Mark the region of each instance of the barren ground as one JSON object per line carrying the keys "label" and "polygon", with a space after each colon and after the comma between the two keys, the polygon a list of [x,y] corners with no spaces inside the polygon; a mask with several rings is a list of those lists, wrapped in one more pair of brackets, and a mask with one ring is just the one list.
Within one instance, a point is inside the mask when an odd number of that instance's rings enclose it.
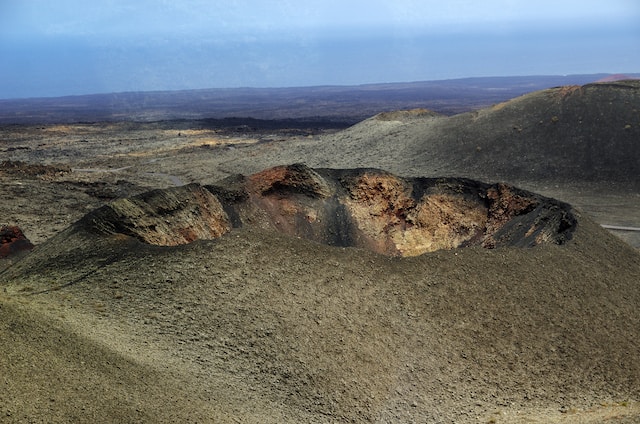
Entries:
{"label": "barren ground", "polygon": [[[196,243],[179,251],[139,247],[96,270],[91,258],[85,263],[52,262],[59,270],[27,261],[0,276],[0,367],[10,372],[0,377],[0,422],[93,422],[108,416],[112,422],[409,422],[599,423],[640,421],[640,403],[626,389],[607,386],[608,372],[620,380],[619,367],[639,344],[622,344],[619,357],[572,356],[572,346],[587,347],[583,336],[570,331],[595,331],[611,343],[617,339],[578,321],[561,322],[564,312],[550,309],[555,303],[535,306],[537,285],[562,283],[562,276],[592,272],[588,262],[602,260],[604,280],[618,271],[606,267],[639,269],[637,232],[604,233],[602,241],[591,238],[598,228],[588,220],[567,253],[557,246],[540,248],[523,255],[513,250],[449,250],[398,261],[358,249],[337,249],[255,230],[233,232],[219,241]],[[309,166],[332,166],[330,157],[337,154],[340,167],[376,166],[388,169],[394,164],[360,162],[357,156],[332,151],[328,133],[317,129],[286,131],[219,130],[189,123],[131,124],[77,124],[39,127],[7,126],[0,129],[0,160],[24,163],[0,169],[0,224],[18,224],[36,246],[50,239],[102,203],[152,189],[197,182],[208,184],[237,173],[250,174],[272,165],[306,162]],[[640,193],[599,184],[512,181],[524,188],[571,203],[598,223],[640,227]],[[524,304],[557,321],[557,335],[532,325],[530,341],[510,334],[475,333],[471,322],[493,317],[492,330],[508,328],[508,320],[529,319]],[[500,278],[523,282],[510,315],[491,304],[518,291],[505,286]],[[93,247],[87,239],[81,251],[99,256],[123,241]],[[590,244],[607,245],[606,258],[591,257]],[[579,372],[572,377],[575,364],[591,367],[592,384]],[[71,280],[80,282],[62,290],[47,291],[49,284]],[[580,286],[577,280],[557,296],[572,298]],[[456,343],[438,345],[441,334],[459,334]],[[470,353],[458,350],[477,336],[477,349]],[[249,300],[261,299],[264,310],[246,310]],[[418,162],[406,174],[429,176]],[[603,281],[602,292],[614,291],[615,281]],[[596,357],[620,361],[609,369]],[[620,323],[631,335],[637,322]],[[432,374],[444,379],[438,385],[427,378]],[[15,258],[0,261],[0,268],[15,263]],[[483,269],[482,275],[466,275],[469,269]],[[278,343],[287,343],[291,351],[286,356]],[[599,274],[584,274],[585,280],[596,281]],[[343,351],[343,346],[359,346],[361,351]],[[419,300],[437,299],[434,305],[419,304]],[[628,373],[638,372],[637,363],[629,365]],[[450,358],[448,365],[430,358]],[[502,369],[497,376],[483,369]],[[545,275],[544,265],[557,271]],[[495,381],[507,381],[507,390]]]}
{"label": "barren ground", "polygon": [[[2,160],[21,161],[28,165],[51,165],[50,169],[7,167],[1,170],[3,197],[8,200],[2,204],[2,225],[20,225],[36,245],[55,234],[91,210],[107,201],[155,188],[169,187],[194,182],[210,184],[232,175],[241,173],[247,175],[275,165],[303,163],[313,167],[374,167],[391,171],[398,175],[440,177],[436,170],[424,168],[416,162],[404,172],[382,155],[378,161],[362,160],[357,152],[336,155],[333,165],[328,158],[335,154],[336,144],[329,134],[338,130],[253,130],[245,128],[206,128],[195,120],[160,123],[106,123],[39,126],[8,126],[2,128]],[[640,228],[640,191],[614,184],[573,181],[568,182],[508,180],[520,187],[570,203],[602,224]],[[640,247],[640,232],[613,230],[614,234],[636,247]]]}

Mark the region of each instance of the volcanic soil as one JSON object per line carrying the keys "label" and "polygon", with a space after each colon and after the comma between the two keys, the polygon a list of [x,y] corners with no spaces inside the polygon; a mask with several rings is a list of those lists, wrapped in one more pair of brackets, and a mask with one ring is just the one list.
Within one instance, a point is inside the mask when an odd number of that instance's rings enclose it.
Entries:
{"label": "volcanic soil", "polygon": [[[423,110],[382,114],[347,129],[216,129],[201,121],[18,126],[2,127],[0,182],[2,224],[18,225],[36,248],[0,260],[0,422],[502,422],[631,423],[640,421],[640,260],[634,232],[611,234],[600,223],[640,227],[637,142],[640,121],[637,85],[625,82],[541,91],[479,112],[445,117]],[[380,217],[380,200],[400,228],[417,224],[424,193],[405,182],[415,178],[461,177],[487,181],[474,187],[519,187],[558,199],[572,224],[564,237],[533,237],[540,242],[498,245],[460,242],[414,256],[394,254],[404,249],[371,249],[376,243],[351,244],[310,237],[324,223],[319,200],[340,198],[356,224]],[[197,216],[225,223],[223,231],[182,231],[179,244],[162,237],[143,238],[132,228],[176,234],[169,218],[153,209],[164,222],[147,220],[150,211],[140,200],[152,189],[176,190],[172,209],[189,212],[172,216],[179,222],[193,223]],[[394,172],[399,184],[365,180],[378,196],[357,191],[331,192],[351,180],[332,168],[365,168]],[[265,168],[295,163],[322,168],[295,182],[297,203],[287,200],[292,185],[266,184]],[[426,203],[450,219],[444,230],[477,212],[457,215],[452,204],[469,206],[468,200],[447,202]],[[468,223],[469,240],[488,234],[485,220]],[[594,140],[595,154],[570,156],[586,140]],[[394,240],[408,238],[387,225],[374,224]],[[288,233],[283,218],[304,224],[305,231]],[[197,193],[198,208],[177,194]],[[527,194],[514,188],[520,199],[509,204],[527,205]],[[266,210],[280,210],[279,220],[267,219]],[[366,214],[353,205],[369,202]],[[567,139],[570,147],[553,147]],[[469,196],[461,187],[454,196]],[[536,209],[522,206],[519,215]]]}

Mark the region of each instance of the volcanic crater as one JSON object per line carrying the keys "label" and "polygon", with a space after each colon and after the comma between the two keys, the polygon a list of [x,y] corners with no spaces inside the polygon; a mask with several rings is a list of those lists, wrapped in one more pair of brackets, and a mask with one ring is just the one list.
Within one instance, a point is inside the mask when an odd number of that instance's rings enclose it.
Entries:
{"label": "volcanic crater", "polygon": [[225,179],[214,185],[191,184],[167,189],[155,190],[137,196],[117,200],[86,215],[78,224],[100,234],[123,234],[152,245],[171,246],[186,244],[199,239],[215,239],[239,227],[253,226],[333,246],[362,248],[390,256],[415,256],[432,251],[472,246],[491,248],[503,246],[531,247],[546,242],[561,244],[570,239],[577,223],[570,205],[501,183],[491,184],[460,178],[404,178],[376,169],[313,169],[301,164],[270,168],[249,176],[238,175]]}

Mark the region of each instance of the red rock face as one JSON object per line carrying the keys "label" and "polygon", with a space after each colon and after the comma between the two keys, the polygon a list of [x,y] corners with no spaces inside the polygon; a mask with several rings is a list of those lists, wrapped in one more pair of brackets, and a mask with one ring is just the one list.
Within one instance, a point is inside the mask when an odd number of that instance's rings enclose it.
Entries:
{"label": "red rock face", "polygon": [[479,198],[474,201],[460,194],[444,192],[434,192],[414,198],[414,188],[411,182],[389,174],[365,173],[352,182],[347,186],[350,196],[345,202],[360,231],[369,239],[369,248],[380,253],[396,256],[414,256],[431,251],[456,248],[482,235],[487,223],[487,206]]}
{"label": "red rock face", "polygon": [[[243,200],[229,202],[224,209],[236,211],[240,225],[256,225],[275,229],[279,232],[331,245],[360,247],[390,256],[413,256],[436,250],[478,245],[488,248],[509,245],[525,247],[545,242],[561,243],[570,238],[575,222],[568,205],[502,184],[491,185],[464,179],[406,179],[378,170],[368,169],[352,170],[310,169],[300,164],[272,168],[247,177],[233,198]],[[217,187],[214,192],[225,191]]]}
{"label": "red rock face", "polygon": [[276,194],[284,195],[289,194],[293,195],[298,194],[304,195],[314,198],[326,198],[331,194],[331,190],[325,179],[312,169],[300,164],[274,167],[249,176],[246,186],[247,190],[254,195],[265,196]]}
{"label": "red rock face", "polygon": [[0,258],[8,257],[17,253],[33,249],[33,244],[28,240],[19,227],[15,226],[4,226],[0,228]]}
{"label": "red rock face", "polygon": [[568,205],[503,184],[491,185],[465,179],[406,179],[375,169],[338,170],[332,169],[310,169],[302,164],[271,168],[248,177],[237,177],[206,188],[195,184],[164,190],[157,190],[129,199],[121,199],[88,215],[83,221],[95,230],[111,234],[123,234],[135,237],[146,243],[160,245],[175,245],[189,243],[198,239],[213,239],[221,236],[235,227],[252,226],[267,229],[333,246],[358,247],[393,256],[413,256],[437,250],[473,246],[492,248],[500,246],[530,247],[543,242],[562,243],[570,238],[576,222]]}

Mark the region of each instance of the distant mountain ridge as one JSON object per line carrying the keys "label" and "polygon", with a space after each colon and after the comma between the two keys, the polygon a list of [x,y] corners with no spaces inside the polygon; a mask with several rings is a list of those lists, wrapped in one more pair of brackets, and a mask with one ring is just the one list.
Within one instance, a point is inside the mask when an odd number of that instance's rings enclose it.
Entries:
{"label": "distant mountain ridge", "polygon": [[[589,75],[484,77],[402,83],[387,83],[352,86],[327,86],[280,88],[243,88],[113,93],[49,98],[10,99],[0,100],[0,124],[32,124],[110,121],[154,121],[178,119],[195,119],[241,117],[248,117],[260,119],[305,119],[312,118],[324,121],[353,124],[381,112],[415,108],[426,108],[446,115],[450,115],[486,107],[530,92],[562,85],[580,85],[612,77],[608,74],[587,74]],[[626,74],[630,77],[640,77],[640,74]]]}

